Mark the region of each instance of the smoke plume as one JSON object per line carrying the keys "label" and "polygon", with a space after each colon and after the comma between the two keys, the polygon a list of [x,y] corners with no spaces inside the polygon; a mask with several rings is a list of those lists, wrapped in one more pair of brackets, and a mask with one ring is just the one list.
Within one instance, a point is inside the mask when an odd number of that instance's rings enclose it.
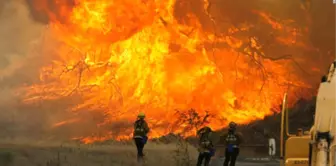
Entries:
{"label": "smoke plume", "polygon": [[41,122],[43,122],[44,117],[41,112],[38,113],[33,111],[28,108],[20,108],[20,98],[18,98],[16,91],[18,87],[37,81],[39,69],[43,63],[43,55],[39,53],[39,48],[41,44],[42,37],[46,27],[42,24],[33,20],[25,2],[20,0],[12,0],[10,1],[1,1],[0,4],[0,82],[0,125],[4,130],[0,134],[2,138],[7,137],[13,138],[15,135],[28,136],[33,135],[41,130]]}

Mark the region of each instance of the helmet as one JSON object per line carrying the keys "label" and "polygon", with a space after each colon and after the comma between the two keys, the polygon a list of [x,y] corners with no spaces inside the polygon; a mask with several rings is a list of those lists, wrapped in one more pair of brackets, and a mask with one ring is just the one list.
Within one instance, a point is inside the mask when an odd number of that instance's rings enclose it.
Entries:
{"label": "helmet", "polygon": [[206,134],[206,135],[212,132],[212,129],[210,127],[206,126],[204,127],[202,127],[198,132],[197,130],[197,135],[201,137],[203,137],[204,134]]}
{"label": "helmet", "polygon": [[212,132],[212,129],[210,127],[206,126],[202,128],[204,132]]}
{"label": "helmet", "polygon": [[141,112],[138,114],[138,118],[145,118],[145,113]]}
{"label": "helmet", "polygon": [[237,124],[234,122],[230,122],[229,124],[229,128],[234,129],[236,128]]}

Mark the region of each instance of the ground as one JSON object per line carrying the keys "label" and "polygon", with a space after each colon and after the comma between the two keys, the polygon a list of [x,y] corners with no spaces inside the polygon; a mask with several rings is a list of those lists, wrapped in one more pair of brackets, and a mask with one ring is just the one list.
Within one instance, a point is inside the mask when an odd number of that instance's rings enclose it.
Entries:
{"label": "ground", "polygon": [[[135,147],[129,143],[112,143],[108,145],[89,145],[77,144],[72,143],[70,144],[51,142],[53,143],[34,143],[0,143],[0,165],[3,166],[136,166],[136,157]],[[188,154],[182,149],[177,153],[178,146],[175,144],[166,144],[148,143],[145,150],[146,156],[146,166],[184,166],[195,165],[195,161],[197,156],[197,152],[195,148],[188,146]],[[249,162],[243,161],[245,162],[238,162],[236,166],[273,166],[269,163],[263,163]],[[219,156],[215,156],[212,161],[212,166],[222,166],[223,158]],[[190,164],[183,164],[188,157],[189,154]]]}
{"label": "ground", "polygon": [[[123,145],[120,143],[113,145],[63,145],[55,143],[53,144],[12,144],[5,143],[1,144],[0,165],[3,166],[132,166],[136,165],[135,161],[136,159],[135,146],[128,144]],[[172,144],[168,145],[161,145],[149,143],[146,147],[146,162],[148,166],[176,166],[176,152],[175,154],[176,146]],[[197,155],[195,149],[190,148],[190,155],[193,161],[194,160]]]}
{"label": "ground", "polygon": [[[236,166],[279,166],[279,162],[274,161],[260,162],[247,161],[239,160],[236,164]],[[223,166],[224,158],[216,158],[214,159],[213,159],[210,166]]]}

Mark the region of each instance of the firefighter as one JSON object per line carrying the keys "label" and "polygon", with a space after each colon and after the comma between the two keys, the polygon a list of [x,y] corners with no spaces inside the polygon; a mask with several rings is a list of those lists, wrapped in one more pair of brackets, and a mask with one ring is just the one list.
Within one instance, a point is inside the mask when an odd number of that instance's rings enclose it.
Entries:
{"label": "firefighter", "polygon": [[199,146],[198,151],[199,149],[199,154],[197,162],[197,166],[201,166],[204,160],[204,166],[209,166],[210,160],[213,155],[214,151],[214,147],[211,138],[212,129],[211,128],[206,126],[197,131],[197,135],[199,138]]}
{"label": "firefighter", "polygon": [[230,164],[230,166],[235,166],[235,163],[240,151],[239,146],[243,141],[242,138],[242,134],[237,132],[236,131],[237,124],[234,122],[230,122],[229,125],[228,132],[224,134],[221,138],[223,141],[226,147],[225,150],[225,160],[223,166],[229,166],[229,162]]}
{"label": "firefighter", "polygon": [[137,160],[140,161],[143,159],[144,153],[143,155],[143,150],[148,138],[147,135],[150,130],[146,121],[145,120],[145,114],[141,112],[141,113],[138,114],[138,117],[134,124],[134,129],[133,136],[137,149]]}

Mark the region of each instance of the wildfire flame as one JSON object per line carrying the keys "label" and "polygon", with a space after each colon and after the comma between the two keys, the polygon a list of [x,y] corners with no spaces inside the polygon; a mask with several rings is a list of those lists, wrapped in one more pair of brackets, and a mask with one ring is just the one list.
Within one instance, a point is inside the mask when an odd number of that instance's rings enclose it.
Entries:
{"label": "wildfire flame", "polygon": [[[49,64],[40,69],[40,83],[24,87],[25,99],[26,104],[44,101],[67,99],[71,99],[72,106],[68,110],[74,113],[91,111],[103,113],[103,119],[96,126],[105,126],[124,121],[130,124],[135,118],[139,111],[145,112],[152,131],[151,137],[159,136],[173,132],[181,132],[186,125],[176,126],[179,121],[176,117],[175,110],[186,111],[193,107],[200,115],[205,115],[206,111],[213,115],[208,124],[214,129],[225,127],[230,120],[242,124],[261,118],[272,113],[272,109],[279,106],[283,95],[290,84],[292,92],[302,88],[310,88],[296,74],[290,74],[293,70],[290,57],[286,56],[278,59],[271,57],[257,37],[242,34],[247,34],[257,26],[249,25],[232,26],[220,34],[205,29],[195,14],[189,13],[183,21],[177,19],[174,13],[175,0],[76,0],[71,3],[67,1],[55,0],[53,9],[48,6],[49,0],[33,0],[35,9],[48,14],[49,21],[46,38],[58,42],[47,47],[45,57],[52,60]],[[261,11],[253,11],[260,21],[267,25],[276,33],[275,40],[279,43],[292,47],[306,47],[301,39],[305,31],[294,25],[292,20],[276,20],[269,13]],[[108,130],[100,137],[96,136],[89,137],[85,136],[80,137],[83,141],[88,142],[112,138],[117,139],[128,138],[132,131],[132,124],[120,131]],[[76,118],[56,123],[54,127],[86,120]],[[215,23],[209,12],[209,2],[205,0],[203,4],[204,12],[209,16],[209,22]]]}

